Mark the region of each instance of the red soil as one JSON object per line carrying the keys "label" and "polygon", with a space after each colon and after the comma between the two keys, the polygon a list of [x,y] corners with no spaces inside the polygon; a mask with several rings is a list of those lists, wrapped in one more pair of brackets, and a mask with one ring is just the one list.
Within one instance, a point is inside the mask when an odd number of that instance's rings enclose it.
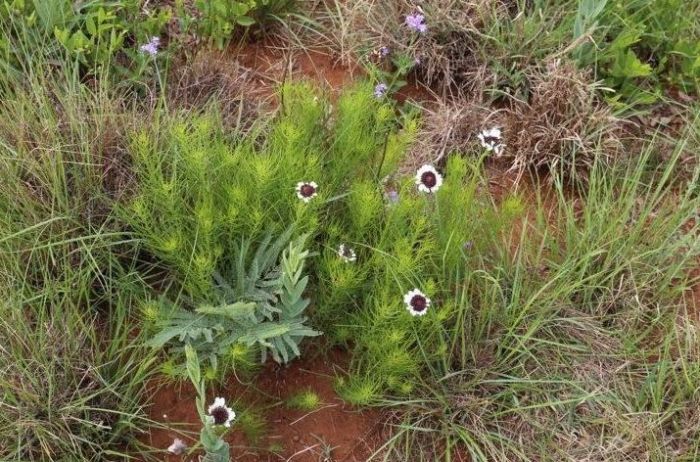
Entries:
{"label": "red soil", "polygon": [[[356,79],[367,75],[359,64],[343,65],[339,57],[329,50],[315,49],[300,51],[290,51],[263,41],[255,43],[246,44],[245,48],[229,50],[228,59],[234,60],[244,67],[254,70],[259,77],[259,82],[261,86],[267,89],[269,94],[273,93],[276,87],[288,78],[304,78],[315,81],[330,91],[332,96],[336,95],[346,86],[350,84]],[[397,93],[396,98],[400,103],[408,99],[421,102],[435,100],[435,95],[426,88],[409,79],[409,83]]]}
{"label": "red soil", "polygon": [[248,44],[240,50],[231,50],[230,59],[236,60],[242,65],[256,71],[261,77],[260,83],[265,86],[270,86],[271,91],[286,79],[304,77],[318,82],[337,92],[363,73],[359,66],[343,66],[333,57],[331,53],[320,50],[308,50],[304,52],[291,52],[263,42]]}
{"label": "red soil", "polygon": [[[335,350],[326,355],[307,354],[304,359],[293,361],[287,368],[268,361],[251,386],[238,383],[233,377],[223,389],[219,389],[210,396],[222,396],[241,400],[247,406],[252,405],[257,409],[268,409],[263,412],[265,428],[257,442],[247,440],[241,429],[234,424],[227,437],[233,459],[239,461],[279,461],[312,462],[325,461],[343,462],[366,461],[373,452],[381,429],[381,413],[371,410],[357,411],[344,404],[334,392],[333,383],[336,370],[347,363],[348,358],[345,353]],[[165,428],[153,430],[145,443],[165,451],[177,436],[190,446],[194,446],[200,426],[195,406],[195,396],[193,388],[188,384],[164,384],[155,392],[149,412],[152,419],[163,424]],[[321,397],[321,403],[316,410],[309,412],[288,409],[284,404],[285,400],[296,393],[309,389]],[[161,459],[169,462],[195,461],[199,455],[181,456],[164,454]],[[187,436],[182,436],[182,430],[194,433]],[[239,414],[245,410],[236,409]],[[275,447],[274,452],[269,449]]]}

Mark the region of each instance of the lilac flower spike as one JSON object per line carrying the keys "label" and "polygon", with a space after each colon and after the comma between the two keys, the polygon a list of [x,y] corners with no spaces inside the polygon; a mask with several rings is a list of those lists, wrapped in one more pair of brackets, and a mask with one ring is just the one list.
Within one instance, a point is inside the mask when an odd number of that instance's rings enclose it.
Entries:
{"label": "lilac flower spike", "polygon": [[380,83],[375,86],[374,93],[374,97],[378,99],[379,99],[383,98],[388,90],[388,86],[384,83]]}
{"label": "lilac flower spike", "polygon": [[411,30],[416,32],[423,33],[427,32],[427,25],[425,22],[425,16],[419,13],[415,13],[406,16],[405,23],[407,27]]}
{"label": "lilac flower spike", "polygon": [[155,36],[151,37],[150,41],[145,44],[141,45],[139,49],[141,53],[147,54],[151,56],[155,56],[158,52],[158,49],[160,45],[160,38]]}

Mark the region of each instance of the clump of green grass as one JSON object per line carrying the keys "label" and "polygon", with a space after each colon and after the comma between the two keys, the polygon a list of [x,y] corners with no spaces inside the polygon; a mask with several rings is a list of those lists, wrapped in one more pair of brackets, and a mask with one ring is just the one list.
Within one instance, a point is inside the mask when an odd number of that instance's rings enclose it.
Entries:
{"label": "clump of green grass", "polygon": [[125,111],[111,110],[119,106],[107,92],[89,93],[69,77],[38,72],[22,83],[3,78],[4,99],[0,112],[0,212],[0,293],[4,299],[0,307],[0,369],[4,370],[0,381],[0,441],[0,457],[4,460],[92,460],[117,456],[137,447],[136,437],[149,426],[143,407],[147,395],[144,382],[154,373],[152,352],[143,346],[141,337],[131,323],[143,286],[124,247],[128,240],[115,225],[110,205],[119,192],[119,131],[131,120]]}
{"label": "clump of green grass", "polygon": [[144,384],[153,373],[153,355],[128,328],[129,306],[133,301],[124,287],[119,287],[124,292],[99,319],[86,311],[85,307],[70,300],[49,304],[38,300],[7,299],[0,308],[0,334],[4,340],[0,355],[0,367],[4,371],[0,384],[3,402],[0,406],[0,435],[4,443],[0,451],[1,459],[22,461],[79,459],[88,460],[121,454],[126,450],[134,450],[135,437],[149,426],[144,407],[147,396]]}
{"label": "clump of green grass", "polygon": [[291,409],[309,412],[318,408],[322,403],[321,397],[312,390],[308,389],[296,393],[286,399],[285,405]]}

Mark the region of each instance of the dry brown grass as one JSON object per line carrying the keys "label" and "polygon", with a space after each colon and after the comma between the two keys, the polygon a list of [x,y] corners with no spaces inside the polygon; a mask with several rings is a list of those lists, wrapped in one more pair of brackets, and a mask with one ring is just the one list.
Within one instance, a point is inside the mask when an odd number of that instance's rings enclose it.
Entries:
{"label": "dry brown grass", "polygon": [[[466,1],[462,0],[435,0],[420,4],[407,0],[386,1],[374,0],[361,0],[350,2],[323,0],[320,7],[314,8],[310,14],[322,25],[322,31],[317,37],[326,45],[330,44],[346,63],[353,62],[368,49],[384,46],[420,59],[421,63],[416,69],[419,80],[442,94],[457,91],[472,91],[482,83],[484,78],[495,79],[493,74],[483,75],[483,49],[485,45],[485,29],[500,17],[508,17],[512,2],[501,0]],[[404,23],[406,15],[423,10],[429,30],[424,34],[418,34],[408,29]]]}
{"label": "dry brown grass", "polygon": [[259,83],[259,76],[257,72],[244,66],[224,52],[201,50],[182,64],[174,66],[169,77],[168,93],[167,98],[176,108],[196,112],[211,104],[217,105],[226,126],[243,128],[249,126],[260,113],[265,105],[266,94],[264,88]]}
{"label": "dry brown grass", "polygon": [[484,84],[456,98],[440,100],[426,110],[423,122],[423,131],[411,157],[409,168],[422,163],[439,162],[452,153],[478,155],[483,151],[476,136],[481,130],[497,127],[502,128],[506,147],[501,157],[508,167],[520,175],[529,170],[560,172],[566,175],[586,172],[596,158],[612,159],[621,153],[622,123],[613,116],[611,110],[599,97],[599,89],[587,73],[577,69],[571,63],[556,61],[543,68],[528,67],[526,74],[529,85],[529,94],[525,100],[510,96],[494,104]]}
{"label": "dry brown grass", "polygon": [[504,132],[508,144],[507,155],[513,159],[512,169],[520,172],[530,168],[560,171],[566,175],[587,171],[597,156],[607,160],[617,156],[621,149],[619,121],[613,116],[610,108],[599,99],[597,86],[586,72],[576,69],[572,63],[551,62],[543,69],[533,69],[528,75],[531,86],[529,101],[511,100],[509,106],[505,111]]}

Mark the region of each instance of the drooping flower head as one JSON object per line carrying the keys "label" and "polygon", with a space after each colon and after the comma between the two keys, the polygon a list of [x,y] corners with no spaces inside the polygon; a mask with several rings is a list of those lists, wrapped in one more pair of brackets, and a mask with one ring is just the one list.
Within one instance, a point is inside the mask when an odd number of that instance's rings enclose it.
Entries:
{"label": "drooping flower head", "polygon": [[419,191],[429,193],[435,192],[439,189],[443,182],[443,178],[439,172],[431,165],[424,165],[417,171],[415,181]]}
{"label": "drooping flower head", "polygon": [[388,90],[388,86],[384,83],[380,83],[375,86],[374,93],[374,97],[378,99],[379,99],[383,98],[386,94]]}
{"label": "drooping flower head", "polygon": [[501,128],[495,127],[490,129],[484,130],[478,134],[478,138],[482,146],[489,151],[492,151],[498,156],[502,155],[505,145],[502,141],[503,141],[502,137]]}
{"label": "drooping flower head", "polygon": [[340,258],[344,261],[350,263],[355,262],[357,258],[355,250],[344,244],[340,244],[338,248],[337,252]]}
{"label": "drooping flower head", "polygon": [[208,416],[211,424],[219,426],[230,427],[231,423],[235,418],[236,414],[231,408],[226,406],[225,399],[218,396],[208,408]]}
{"label": "drooping flower head", "polygon": [[406,308],[412,316],[422,316],[426,314],[431,304],[431,300],[422,292],[418,289],[413,289],[404,295],[404,301]]}
{"label": "drooping flower head", "polygon": [[423,33],[427,32],[427,25],[425,22],[425,15],[418,13],[412,13],[414,14],[407,15],[405,19],[405,25],[411,30],[416,32]]}
{"label": "drooping flower head", "polygon": [[312,181],[308,182],[301,182],[297,183],[296,190],[297,197],[306,203],[307,203],[312,199],[317,196],[317,192],[318,186],[315,182]]}
{"label": "drooping flower head", "polygon": [[151,56],[155,56],[158,52],[160,44],[160,38],[155,36],[151,37],[150,41],[140,46],[139,49],[141,53],[150,55]]}
{"label": "drooping flower head", "polygon": [[181,439],[177,438],[175,438],[172,444],[168,447],[167,451],[173,454],[178,455],[179,455],[183,453],[187,447],[187,446]]}

